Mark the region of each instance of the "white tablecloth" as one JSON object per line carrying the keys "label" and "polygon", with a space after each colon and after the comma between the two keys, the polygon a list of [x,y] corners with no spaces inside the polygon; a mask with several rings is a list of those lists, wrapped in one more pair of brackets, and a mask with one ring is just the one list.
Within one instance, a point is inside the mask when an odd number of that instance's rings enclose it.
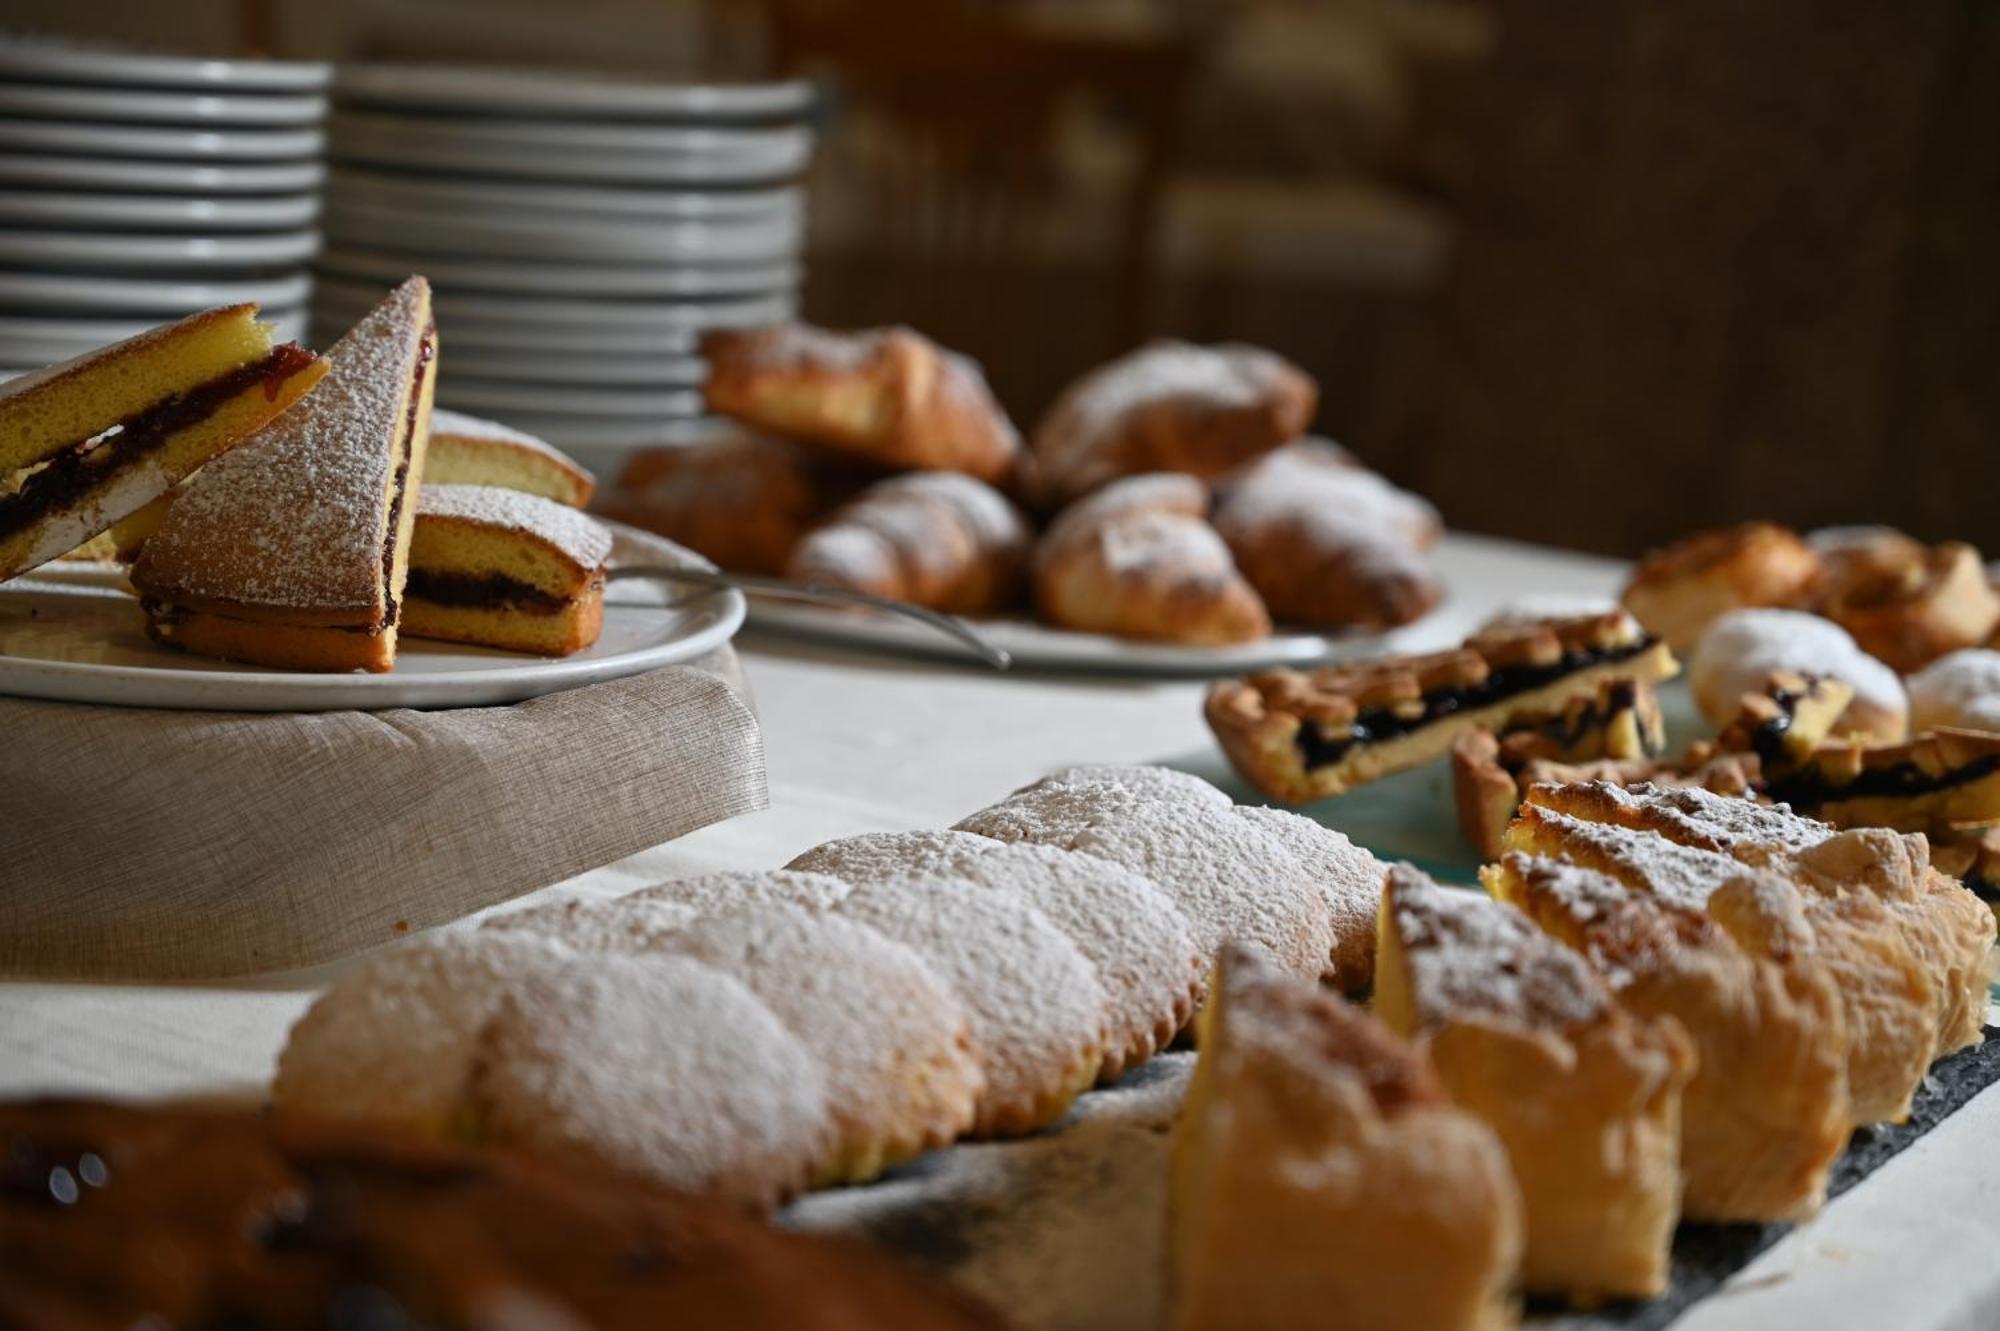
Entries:
{"label": "white tablecloth", "polygon": [[[745,672],[763,720],[773,805],[549,889],[541,897],[614,894],[644,883],[711,869],[772,866],[827,838],[865,831],[943,826],[1051,768],[1070,763],[1173,760],[1212,752],[1195,684],[1064,677],[1003,677],[968,668],[872,658],[753,637],[743,642]],[[1991,1090],[1744,1270],[1728,1289],[1676,1324],[1685,1331],[1748,1331],[1791,1326],[1948,1331],[2000,1323],[2000,1098]],[[0,985],[0,1095],[65,1092],[131,1097],[241,1095],[260,1092],[287,1031],[325,976],[302,973],[220,989],[77,985]],[[1527,592],[1612,592],[1621,570],[1611,561],[1456,535],[1439,552],[1448,601],[1424,626],[1425,643],[1450,644],[1499,604]],[[107,810],[107,835],[115,835],[115,811]]]}

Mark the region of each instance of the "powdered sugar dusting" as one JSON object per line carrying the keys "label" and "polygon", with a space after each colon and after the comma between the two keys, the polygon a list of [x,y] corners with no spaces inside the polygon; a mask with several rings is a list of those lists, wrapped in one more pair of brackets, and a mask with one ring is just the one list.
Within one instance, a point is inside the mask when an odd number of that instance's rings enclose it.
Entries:
{"label": "powdered sugar dusting", "polygon": [[1369,552],[1383,564],[1408,563],[1408,553],[1434,542],[1442,528],[1441,518],[1429,503],[1350,461],[1338,447],[1322,440],[1306,440],[1280,448],[1251,464],[1220,486],[1215,516],[1216,526],[1231,543],[1252,538],[1259,530],[1281,523],[1319,546]]}
{"label": "powdered sugar dusting", "polygon": [[1244,807],[1236,810],[1237,815],[1272,835],[1305,866],[1322,891],[1335,941],[1326,978],[1343,988],[1357,988],[1372,976],[1377,918],[1386,867],[1370,852],[1353,844],[1345,835],[1289,811],[1268,807]]}
{"label": "powdered sugar dusting", "polygon": [[1966,649],[1947,654],[1908,679],[1912,728],[1918,731],[1948,727],[2000,732],[2000,651],[1985,649]]}
{"label": "powdered sugar dusting", "polygon": [[1323,893],[1310,870],[1267,832],[1225,808],[1193,799],[1165,799],[1146,789],[1106,782],[1042,783],[957,823],[957,828],[1006,841],[1026,841],[1074,850],[1112,860],[1151,879],[1181,908],[1197,946],[1210,959],[1232,939],[1261,949],[1289,974],[1317,979],[1333,950],[1334,936]]}
{"label": "powdered sugar dusting", "polygon": [[1234,801],[1220,788],[1193,774],[1159,765],[1083,764],[1062,768],[1014,793],[1025,793],[1043,785],[1073,785],[1094,783],[1116,785],[1163,800],[1187,798],[1224,808],[1234,808]]}
{"label": "powdered sugar dusting", "polygon": [[1102,1053],[1107,999],[1088,960],[1040,911],[1020,900],[958,883],[893,881],[856,885],[836,909],[913,948],[953,989],[968,1012],[986,1086],[977,1118],[982,1131],[1023,1130],[1044,1120],[1094,1075]]}
{"label": "powdered sugar dusting", "polygon": [[1104,527],[1098,535],[1106,567],[1116,574],[1140,574],[1170,570],[1179,577],[1226,577],[1235,571],[1234,559],[1216,530],[1203,520],[1170,513],[1153,513],[1126,516]]}
{"label": "powdered sugar dusting", "polygon": [[583,512],[546,498],[495,486],[455,485],[424,485],[420,496],[419,519],[434,518],[475,523],[540,541],[553,547],[580,569],[593,570],[603,567],[611,554],[614,539],[609,529]]}
{"label": "powdered sugar dusting", "polygon": [[456,438],[482,442],[498,442],[532,451],[581,470],[577,463],[555,446],[537,436],[504,423],[440,407],[433,410],[432,433],[434,438]]}
{"label": "powdered sugar dusting", "polygon": [[1407,964],[1412,997],[1421,1023],[1438,1024],[1462,1015],[1483,1015],[1520,1022],[1535,1027],[1566,1026],[1593,1020],[1609,1008],[1609,995],[1582,958],[1540,932],[1523,913],[1476,891],[1443,888],[1407,866],[1398,865],[1388,871],[1392,919]]}
{"label": "powdered sugar dusting", "polygon": [[688,907],[702,915],[718,914],[774,902],[798,905],[821,910],[833,909],[849,894],[849,886],[839,880],[822,875],[782,870],[722,872],[671,881],[628,893],[627,901],[664,901]]}
{"label": "powdered sugar dusting", "polygon": [[1753,609],[1734,611],[1717,619],[1702,636],[1689,663],[1689,683],[1707,716],[1719,722],[1733,713],[1742,694],[1761,687],[1767,675],[1779,670],[1822,674],[1853,686],[1858,699],[1899,714],[1909,705],[1900,677],[1888,665],[1864,653],[1847,631],[1831,621],[1809,613],[1777,609]]}
{"label": "powdered sugar dusting", "polygon": [[1617,825],[1590,822],[1536,806],[1531,816],[1554,832],[1565,856],[1609,873],[1636,889],[1652,892],[1670,901],[1699,911],[1718,888],[1747,872],[1744,865],[1727,854],[1674,843],[1658,834]]}
{"label": "powdered sugar dusting", "polygon": [[957,472],[930,471],[909,473],[886,480],[871,489],[869,496],[902,494],[919,495],[948,507],[975,533],[982,544],[996,548],[1024,548],[1032,536],[1028,524],[1018,509],[998,490],[972,476]]}
{"label": "powdered sugar dusting", "polygon": [[309,394],[246,442],[211,462],[188,483],[143,551],[132,577],[143,592],[172,600],[193,597],[279,608],[348,609],[379,616],[387,612],[383,570],[394,447],[409,409],[410,379],[426,329],[427,283],[415,277],[398,288],[327,353],[331,371]]}
{"label": "powdered sugar dusting", "polygon": [[1191,1013],[1207,969],[1180,911],[1155,884],[1109,861],[1031,843],[1006,844],[963,831],[867,834],[838,840],[811,850],[792,862],[791,868],[826,873],[854,884],[893,881],[963,883],[1028,903],[1046,915],[1092,964],[1109,1001],[1110,1044],[1120,1068],[1141,1062],[1169,1039]]}
{"label": "powdered sugar dusting", "polygon": [[1607,782],[1592,782],[1591,791],[1620,811],[1621,820],[1656,832],[1681,845],[1730,854],[1747,862],[1758,862],[1809,848],[1835,835],[1833,827],[1793,813],[1787,805],[1765,805],[1747,797],[1717,794],[1700,787],[1667,787],[1644,783],[1629,787]]}

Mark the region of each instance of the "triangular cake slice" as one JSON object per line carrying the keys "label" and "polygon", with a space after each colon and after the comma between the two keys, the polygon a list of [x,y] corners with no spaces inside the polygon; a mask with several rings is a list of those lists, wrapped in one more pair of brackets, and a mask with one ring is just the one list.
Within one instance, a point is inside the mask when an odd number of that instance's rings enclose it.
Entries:
{"label": "triangular cake slice", "polygon": [[256,322],[257,305],[242,304],[205,311],[0,386],[0,581],[67,554],[150,502],[212,458],[233,447],[291,406],[327,373],[327,363],[292,343],[273,346],[269,327]]}
{"label": "triangular cake slice", "polygon": [[425,484],[420,497],[403,608],[404,634],[551,656],[571,654],[595,643],[601,629],[606,566],[612,547],[611,531],[586,514],[546,498],[494,486]]}
{"label": "triangular cake slice", "polygon": [[236,450],[207,466],[172,504],[159,528],[146,542],[132,573],[155,639],[205,655],[294,669],[387,671],[393,665],[403,585],[428,432],[436,340],[428,282],[413,276],[345,335],[327,355],[334,368],[319,391]]}
{"label": "triangular cake slice", "polygon": [[1233,945],[1224,950],[1201,1022],[1200,1057],[1173,1133],[1169,1207],[1174,1331],[1302,1331],[1336,1325],[1383,1331],[1492,1331],[1515,1324],[1511,1286],[1521,1247],[1521,1203],[1502,1148],[1491,1129],[1450,1103],[1424,1057],[1356,1006],[1283,972],[1253,950]]}
{"label": "triangular cake slice", "polygon": [[1683,1089],[1693,1072],[1694,1050],[1675,1021],[1626,1012],[1581,957],[1540,932],[1524,913],[1483,893],[1442,887],[1407,865],[1390,869],[1382,901],[1374,1005],[1385,1024],[1401,1036],[1424,1039],[1440,1079],[1453,1101],[1487,1122],[1501,1138],[1523,1196],[1528,1231],[1521,1279],[1529,1291],[1565,1297],[1585,1307],[1609,1298],[1651,1298],[1666,1289],[1670,1245],[1681,1199],[1680,1110]]}
{"label": "triangular cake slice", "polygon": [[563,452],[538,437],[502,423],[440,408],[434,412],[425,471],[428,484],[497,486],[547,498],[577,509],[588,504],[595,490],[595,476]]}

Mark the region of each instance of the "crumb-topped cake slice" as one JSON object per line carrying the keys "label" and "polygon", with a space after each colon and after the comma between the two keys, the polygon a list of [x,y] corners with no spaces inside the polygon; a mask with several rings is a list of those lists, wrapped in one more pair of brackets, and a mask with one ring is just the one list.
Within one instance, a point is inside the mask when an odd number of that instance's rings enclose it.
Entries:
{"label": "crumb-topped cake slice", "polygon": [[1669,1248],[1681,1198],[1680,1129],[1682,1092],[1694,1068],[1694,1050],[1677,1022],[1625,1011],[1581,957],[1540,932],[1524,913],[1478,892],[1444,888],[1406,865],[1389,870],[1382,905],[1375,988],[1375,1011],[1397,1034],[1425,1038],[1440,1079],[1453,1100],[1491,1125],[1505,1146],[1525,1204],[1528,1236],[1521,1277],[1526,1288],[1587,1304],[1608,1298],[1652,1298],[1667,1287]]}
{"label": "crumb-topped cake slice", "polygon": [[166,492],[171,486],[287,409],[328,372],[326,363],[294,344],[272,345],[270,328],[257,322],[254,303],[208,310],[0,386],[0,581],[69,553]]}
{"label": "crumb-topped cake slice", "polygon": [[425,484],[420,497],[403,605],[402,632],[413,637],[440,639],[545,655],[567,655],[593,644],[601,631],[606,566],[613,544],[611,532],[595,519],[547,498],[493,486]]}
{"label": "crumb-topped cake slice", "polygon": [[427,483],[497,486],[547,498],[577,509],[588,504],[595,490],[595,477],[569,456],[541,438],[499,422],[440,408],[433,412],[425,476]]}
{"label": "crumb-topped cake slice", "polygon": [[402,592],[428,433],[436,339],[428,282],[412,276],[343,337],[327,355],[333,368],[319,391],[235,450],[205,467],[174,502],[132,571],[154,639],[206,655],[295,669],[387,671],[393,665]]}

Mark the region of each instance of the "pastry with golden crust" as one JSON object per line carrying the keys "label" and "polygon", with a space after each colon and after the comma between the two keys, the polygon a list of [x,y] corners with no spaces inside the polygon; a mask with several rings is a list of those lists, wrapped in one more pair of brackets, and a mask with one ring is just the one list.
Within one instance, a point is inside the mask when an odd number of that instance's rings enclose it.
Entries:
{"label": "pastry with golden crust", "polygon": [[1044,618],[1060,627],[1187,645],[1218,646],[1268,637],[1271,622],[1265,605],[1239,571],[1226,544],[1209,523],[1207,488],[1193,476],[1158,473],[1123,478],[1066,508],[1051,525],[1035,550],[1033,575],[1037,602]]}
{"label": "pastry with golden crust", "polygon": [[1450,1103],[1424,1058],[1355,1006],[1275,971],[1250,950],[1231,947],[1219,960],[1213,1000],[1202,1015],[1201,1054],[1173,1135],[1170,1192],[1171,1314],[1173,1331],[1315,1331],[1332,1325],[1383,1331],[1495,1331],[1516,1324],[1510,1285],[1521,1248],[1521,1203],[1504,1151],[1489,1127]]}
{"label": "pastry with golden crust", "polygon": [[426,484],[420,495],[402,607],[401,632],[407,636],[461,642],[503,650],[562,657],[590,647],[601,633],[607,568],[613,545],[612,533],[593,518],[553,500],[499,486]]}
{"label": "pastry with golden crust", "polygon": [[171,487],[287,410],[328,372],[328,363],[293,344],[273,345],[269,326],[257,323],[258,306],[242,304],[205,311],[0,385],[0,581],[67,554],[168,492]]}
{"label": "pastry with golden crust", "polygon": [[0,1314],[11,1325],[91,1331],[138,1327],[256,1327],[284,1331],[342,1326],[555,1327],[609,1331],[852,1331],[859,1326],[918,1331],[999,1331],[1001,1320],[940,1283],[900,1267],[866,1244],[794,1234],[645,1183],[625,1173],[497,1150],[443,1145],[321,1120],[273,1120],[258,1111],[40,1100],[0,1106],[0,1132],[16,1180],[67,1181],[71,1204],[53,1204],[49,1188],[0,1192]]}
{"label": "pastry with golden crust", "polygon": [[1305,433],[1317,405],[1318,387],[1308,375],[1273,352],[1237,344],[1201,346],[1175,341],[1156,341],[1092,371],[1066,388],[1035,427],[1031,447],[1031,487],[1044,507],[1055,509],[1121,476],[1180,471],[1210,481]]}
{"label": "pastry with golden crust", "polygon": [[1864,653],[1844,629],[1817,615],[1796,610],[1756,609],[1724,614],[1703,633],[1688,665],[1688,684],[1703,715],[1718,728],[1728,725],[1737,715],[1745,695],[1763,691],[1774,671],[1837,679],[1854,691],[1835,728],[1836,733],[1854,733],[1885,742],[1903,739],[1908,725],[1908,699],[1900,678],[1886,664]]}
{"label": "pastry with golden crust", "polygon": [[131,571],[153,639],[200,654],[273,666],[326,671],[388,671],[394,663],[402,597],[429,427],[437,338],[426,279],[411,277],[342,338],[327,355],[333,370],[319,389],[237,448],[210,463],[179,493]]}
{"label": "pastry with golden crust", "polygon": [[474,1140],[585,1159],[749,1208],[769,1207],[802,1189],[832,1152],[833,1133],[820,1063],[744,984],[722,972],[683,957],[589,955],[533,933],[482,931],[426,937],[381,954],[343,973],[294,1026],[279,1062],[272,1094],[280,1116],[321,1115],[362,1120],[446,1140]]}
{"label": "pastry with golden crust", "polygon": [[1919,732],[1941,728],[2000,732],[2000,652],[1987,647],[1956,651],[1932,663],[1906,680],[1910,698],[1912,728]]}
{"label": "pastry with golden crust", "polygon": [[1652,683],[1671,677],[1679,668],[1664,644],[1646,634],[1621,610],[1605,614],[1499,626],[1479,632],[1454,651],[1328,665],[1308,671],[1278,668],[1213,686],[1205,703],[1206,720],[1238,772],[1272,798],[1293,804],[1330,796],[1445,755],[1459,736],[1476,727],[1502,731],[1515,724],[1566,715],[1579,698],[1595,703],[1610,681]]}
{"label": "pastry with golden crust", "polygon": [[1770,522],[1747,522],[1735,526],[1698,532],[1648,553],[1635,568],[1620,599],[1650,632],[1664,638],[1678,654],[1691,650],[1711,622],[1730,611],[1756,607],[1795,607],[1811,603],[1822,571],[1819,558],[1795,532]]}
{"label": "pastry with golden crust", "polygon": [[1884,827],[1906,832],[1943,832],[1955,827],[2000,822],[2000,733],[1940,728],[1894,744],[1872,744],[1854,740],[1834,740],[1817,745],[1805,759],[1772,776],[1768,784],[1769,794],[1809,815],[1842,828]]}
{"label": "pastry with golden crust", "polygon": [[813,448],[884,469],[957,470],[996,484],[1011,476],[1021,450],[1019,435],[992,394],[978,364],[905,327],[842,332],[791,323],[746,329],[712,329],[703,338],[702,351],[711,364],[705,399],[710,410]]}
{"label": "pastry with golden crust", "polygon": [[1896,558],[1882,551],[1867,559],[1857,557],[1838,564],[1826,580],[1818,605],[1819,611],[1846,629],[1865,652],[1903,673],[1913,673],[1952,651],[1983,645],[2000,625],[2000,597],[1989,583],[1978,551],[1964,542],[1948,542]]}
{"label": "pastry with golden crust", "polygon": [[496,421],[438,408],[433,411],[425,478],[427,483],[495,486],[543,497],[577,509],[588,504],[595,490],[595,477],[572,458],[539,437]]}
{"label": "pastry with golden crust", "polygon": [[[1846,1023],[1832,975],[1805,949],[1778,956],[1755,956],[1741,948],[1710,914],[1625,886],[1609,876],[1559,861],[1510,853],[1480,874],[1490,893],[1524,911],[1546,931],[1584,956],[1606,981],[1620,1005],[1637,1015],[1673,1018],[1695,1043],[1697,1068],[1683,1095],[1681,1120],[1682,1210],[1688,1219],[1721,1222],[1797,1221],[1810,1217],[1824,1200],[1829,1168],[1849,1136]],[[1804,929],[1798,899],[1738,884],[1720,890],[1709,904],[1725,915],[1779,911],[1785,918],[1759,921],[1765,933]]]}
{"label": "pastry with golden crust", "polygon": [[1695,1062],[1689,1039],[1672,1018],[1633,1015],[1620,1007],[1582,958],[1545,935],[1519,910],[1476,891],[1443,888],[1406,865],[1391,868],[1383,895],[1374,1010],[1393,1032],[1422,1040],[1452,1101],[1491,1125],[1504,1145],[1524,1202],[1527,1232],[1521,1279],[1526,1288],[1586,1305],[1611,1298],[1649,1298],[1666,1289],[1671,1239],[1681,1203],[1680,1105]]}
{"label": "pastry with golden crust", "polygon": [[814,1056],[824,1071],[827,1105],[835,1133],[830,1155],[812,1171],[815,1186],[868,1180],[883,1170],[952,1141],[971,1127],[983,1082],[969,1021],[953,992],[914,951],[865,926],[809,904],[776,899],[747,902],[711,913],[659,897],[628,896],[607,901],[573,900],[495,917],[486,928],[537,933],[589,953],[687,957],[730,975],[748,987]]}
{"label": "pastry with golden crust", "polygon": [[746,432],[700,443],[643,451],[630,458],[615,486],[596,506],[606,517],[660,534],[732,571],[768,576],[781,575],[798,541],[855,492],[860,483],[853,475],[792,443]]}
{"label": "pastry with golden crust", "polygon": [[797,582],[867,593],[955,614],[988,615],[1008,608],[1020,601],[1033,535],[1024,516],[997,490],[971,476],[953,472],[915,472],[875,483],[797,542],[787,560],[785,575]]}
{"label": "pastry with golden crust", "polygon": [[1387,628],[1409,623],[1434,607],[1442,592],[1423,554],[1442,534],[1442,523],[1431,505],[1353,463],[1344,451],[1324,440],[1309,439],[1274,450],[1219,483],[1213,521],[1246,576],[1276,619],[1319,628]]}

